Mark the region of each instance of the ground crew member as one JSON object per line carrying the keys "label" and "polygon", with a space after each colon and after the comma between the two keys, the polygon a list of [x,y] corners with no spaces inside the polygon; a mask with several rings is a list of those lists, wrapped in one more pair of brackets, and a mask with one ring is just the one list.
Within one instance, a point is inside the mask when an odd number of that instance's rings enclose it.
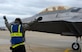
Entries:
{"label": "ground crew member", "polygon": [[6,16],[3,16],[3,17],[5,21],[6,26],[10,32],[11,36],[11,45],[10,50],[11,48],[12,52],[26,52],[25,47],[25,42],[24,44],[25,40],[25,32],[28,28],[29,30],[30,25],[31,25],[36,22],[40,20],[41,20],[41,18],[36,20],[32,22],[27,25],[24,25],[21,20],[20,18],[16,18],[14,22],[15,23],[10,24],[10,22],[9,24],[6,18]]}

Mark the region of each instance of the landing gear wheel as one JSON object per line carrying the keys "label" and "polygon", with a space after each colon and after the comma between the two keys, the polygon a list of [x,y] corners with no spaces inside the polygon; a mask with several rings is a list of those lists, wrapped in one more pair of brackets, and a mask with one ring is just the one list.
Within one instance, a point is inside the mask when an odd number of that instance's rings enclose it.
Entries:
{"label": "landing gear wheel", "polygon": [[72,45],[72,49],[75,50],[79,50],[80,46],[79,43],[73,43]]}

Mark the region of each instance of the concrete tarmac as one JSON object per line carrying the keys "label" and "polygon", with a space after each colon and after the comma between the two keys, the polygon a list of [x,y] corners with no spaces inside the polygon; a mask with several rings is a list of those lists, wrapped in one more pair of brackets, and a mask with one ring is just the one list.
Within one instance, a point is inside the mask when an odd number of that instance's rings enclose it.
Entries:
{"label": "concrete tarmac", "polygon": [[[71,46],[74,41],[75,43],[75,37],[59,36],[61,35],[57,34],[53,34],[45,33],[37,32],[27,31],[25,36],[26,38],[26,43],[25,41],[26,47],[27,52],[82,52],[79,50],[76,51],[72,50]],[[0,52],[11,52],[9,48],[10,46],[10,35],[8,31],[0,31]],[[82,48],[82,41],[79,41],[79,42]]]}

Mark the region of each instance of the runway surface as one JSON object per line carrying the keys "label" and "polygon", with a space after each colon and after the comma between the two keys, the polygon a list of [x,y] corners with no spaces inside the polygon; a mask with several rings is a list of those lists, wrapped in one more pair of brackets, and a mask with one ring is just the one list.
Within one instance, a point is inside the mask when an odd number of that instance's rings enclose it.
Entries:
{"label": "runway surface", "polygon": [[[71,45],[74,41],[75,43],[75,37],[59,36],[61,35],[57,34],[53,34],[45,33],[37,32],[27,31],[25,36],[26,38],[26,46],[27,52],[29,51],[30,52],[82,52],[80,50],[76,51],[72,50]],[[1,47],[0,48],[2,51],[3,52],[7,52],[2,50],[4,49],[7,50],[10,50],[8,49],[10,45],[10,35],[8,31],[0,31],[0,43]],[[80,42],[79,40],[79,42],[82,48],[82,41]],[[4,47],[4,45],[5,45],[5,46]]]}

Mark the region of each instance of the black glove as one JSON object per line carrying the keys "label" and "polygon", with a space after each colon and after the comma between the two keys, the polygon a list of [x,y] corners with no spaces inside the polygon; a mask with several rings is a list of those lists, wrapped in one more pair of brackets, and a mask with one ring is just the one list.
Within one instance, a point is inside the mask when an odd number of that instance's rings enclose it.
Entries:
{"label": "black glove", "polygon": [[11,50],[14,48],[10,47],[10,51]]}
{"label": "black glove", "polygon": [[7,21],[6,16],[3,16],[3,18],[6,22]]}

